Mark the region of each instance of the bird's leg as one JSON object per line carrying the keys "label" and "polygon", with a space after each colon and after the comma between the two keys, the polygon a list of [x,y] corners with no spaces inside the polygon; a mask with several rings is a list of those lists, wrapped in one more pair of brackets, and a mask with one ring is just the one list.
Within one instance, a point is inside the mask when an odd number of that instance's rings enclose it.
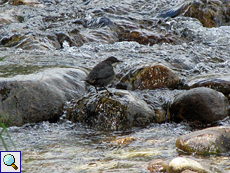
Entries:
{"label": "bird's leg", "polygon": [[96,85],[95,87],[97,95],[98,93],[98,91]]}
{"label": "bird's leg", "polygon": [[113,96],[113,94],[109,92],[107,88],[106,87],[102,87],[105,89],[106,89],[106,91],[110,94],[108,95]]}

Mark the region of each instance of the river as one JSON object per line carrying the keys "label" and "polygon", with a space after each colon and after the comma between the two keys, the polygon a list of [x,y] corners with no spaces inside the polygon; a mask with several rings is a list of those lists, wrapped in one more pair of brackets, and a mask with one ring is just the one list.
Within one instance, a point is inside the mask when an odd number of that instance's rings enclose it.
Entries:
{"label": "river", "polygon": [[[131,69],[150,63],[160,63],[172,69],[181,79],[186,81],[198,76],[217,75],[229,75],[230,46],[229,8],[229,1],[196,1],[200,10],[204,12],[211,10],[207,14],[213,14],[215,22],[203,23],[196,18],[187,14],[188,9],[185,5],[190,5],[195,1],[179,0],[142,0],[138,1],[134,0],[94,0],[40,0],[5,1],[0,0],[0,78],[10,78],[17,75],[24,75],[38,72],[45,69],[57,67],[73,68],[78,67],[89,69],[99,62],[111,55],[123,60],[124,62],[118,65],[117,72],[121,77]],[[53,172],[57,173],[68,172],[148,172],[147,167],[149,162],[154,159],[170,160],[178,156],[190,158],[206,166],[210,172],[230,172],[229,154],[218,156],[208,156],[190,155],[178,150],[175,145],[176,139],[180,136],[191,132],[195,130],[185,123],[179,123],[169,122],[161,124],[151,124],[144,128],[134,128],[124,131],[103,132],[80,124],[61,119],[57,122],[53,123],[46,121],[39,123],[26,124],[21,127],[8,127],[9,132],[16,146],[16,150],[22,151],[22,172]],[[159,89],[152,91],[147,90],[137,91],[137,95],[143,94],[159,107],[163,103],[172,100],[175,94],[180,93],[180,90]],[[14,150],[7,136],[3,134],[4,138],[9,146],[10,150]],[[220,123],[226,126],[230,126],[230,120],[227,118]],[[127,139],[128,143],[124,145],[118,142],[123,139]],[[4,150],[4,146],[0,144],[0,150]],[[186,7],[187,11],[182,10]]]}

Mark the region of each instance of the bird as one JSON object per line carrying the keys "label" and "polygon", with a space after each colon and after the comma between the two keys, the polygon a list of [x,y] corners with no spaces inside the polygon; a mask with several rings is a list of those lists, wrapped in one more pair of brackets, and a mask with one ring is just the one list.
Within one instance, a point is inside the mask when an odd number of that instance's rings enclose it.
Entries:
{"label": "bird", "polygon": [[106,87],[108,85],[112,82],[115,76],[115,72],[114,70],[116,65],[120,62],[123,62],[114,57],[115,56],[110,56],[110,57],[106,59],[100,63],[95,66],[90,72],[86,78],[85,81],[89,84],[95,87],[97,94],[98,92],[97,87],[101,87],[107,90],[108,93],[111,94]]}

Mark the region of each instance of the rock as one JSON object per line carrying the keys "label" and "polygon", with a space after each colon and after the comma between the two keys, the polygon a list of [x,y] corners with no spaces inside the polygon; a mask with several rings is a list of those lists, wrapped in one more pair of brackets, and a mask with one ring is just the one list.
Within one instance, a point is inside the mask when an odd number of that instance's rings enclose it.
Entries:
{"label": "rock", "polygon": [[35,123],[48,120],[52,122],[57,120],[62,114],[62,108],[65,102],[73,98],[79,98],[85,91],[85,85],[83,81],[81,81],[86,75],[83,71],[79,69],[63,68],[56,68],[52,69],[48,69],[36,74],[24,75],[18,75],[14,77],[10,78],[1,78],[0,81],[0,114],[1,116],[0,121],[10,126],[15,125],[20,126],[26,123]]}
{"label": "rock", "polygon": [[8,0],[0,0],[0,5],[1,5],[8,2]]}
{"label": "rock", "polygon": [[35,50],[33,49],[40,50],[53,50],[56,48],[60,48],[61,46],[58,41],[57,39],[53,39],[56,37],[52,37],[49,35],[45,36],[44,34],[43,40],[46,40],[46,42],[43,42],[39,40],[39,37],[33,36],[29,34],[25,35],[24,34],[12,33],[12,36],[9,32],[7,35],[2,37],[0,41],[0,45],[4,47],[13,47],[20,48],[26,50]]}
{"label": "rock", "polygon": [[[3,27],[12,23],[16,23],[18,22],[17,18],[12,15],[13,14],[15,14],[15,10],[14,9],[10,9],[6,10],[7,9],[3,10],[0,12],[0,27]],[[0,4],[1,6],[1,2],[0,0]]]}
{"label": "rock", "polygon": [[205,27],[216,27],[226,25],[224,26],[229,25],[229,19],[230,13],[229,9],[230,3],[229,1],[218,1],[214,0],[210,1],[206,0],[200,0],[196,1],[184,1],[180,4],[173,8],[166,9],[162,11],[159,17],[164,17],[164,18],[168,17],[172,17],[183,16],[195,18],[199,20],[203,25]]}
{"label": "rock", "polygon": [[151,123],[155,121],[155,113],[153,109],[144,101],[139,99],[133,95],[129,91],[121,90],[116,90],[112,90],[113,96],[109,97],[107,93],[103,91],[98,94],[90,94],[77,101],[73,101],[65,106],[66,118],[74,122],[81,122],[81,123],[95,128],[99,130],[124,130],[129,129],[133,127],[144,127]]}
{"label": "rock", "polygon": [[111,141],[111,143],[116,143],[117,145],[121,145],[121,146],[125,145],[129,145],[130,144],[134,141],[136,141],[136,138],[134,137],[127,137],[125,138],[121,138],[114,141]]}
{"label": "rock", "polygon": [[227,9],[229,8],[229,2],[225,3],[221,1],[210,1],[204,0],[206,1],[194,1],[187,5],[182,9],[181,9],[180,13],[184,15],[184,16],[196,18],[202,23],[204,27],[217,27],[223,25],[227,25],[229,24],[229,20],[226,18],[229,18],[229,13]]}
{"label": "rock", "polygon": [[230,91],[230,78],[229,74],[215,74],[211,75],[197,76],[188,80],[187,81],[185,85],[186,85],[190,88],[203,87],[207,87],[223,93],[225,95],[229,97]]}
{"label": "rock", "polygon": [[176,97],[170,107],[170,115],[171,119],[177,122],[179,122],[183,120],[194,123],[196,125],[208,125],[214,123],[215,123],[219,120],[221,120],[228,116],[229,106],[228,99],[221,93],[211,89],[203,87],[199,87],[199,88],[192,89],[184,92],[176,96]]}
{"label": "rock", "polygon": [[185,170],[180,173],[200,173],[198,172],[189,170]]}
{"label": "rock", "polygon": [[156,30],[154,32],[153,28],[151,28],[152,30],[147,29],[137,25],[133,25],[133,23],[121,23],[123,24],[116,23],[118,27],[116,29],[119,41],[135,41],[139,43],[140,44],[148,45],[152,46],[153,44],[166,43],[177,44],[181,43],[181,40],[175,35],[171,33],[167,33],[165,34]]}
{"label": "rock", "polygon": [[[81,33],[84,37],[82,38],[88,38],[84,40],[86,41],[87,40],[96,42],[100,41],[101,42],[113,43],[119,41],[119,42],[124,41],[134,41],[140,43],[138,44],[151,45],[155,44],[164,43],[178,44],[182,42],[178,37],[171,32],[163,33],[153,27],[150,29],[144,25],[128,21],[123,21],[111,19],[107,17],[98,17],[91,20],[89,20],[84,18],[74,21],[74,23],[78,25],[82,25],[85,28],[89,28],[94,29],[90,31],[92,32],[85,31],[81,31]],[[151,20],[147,22],[154,23]],[[122,13],[118,13],[119,16]],[[110,32],[107,32],[109,28]]]}
{"label": "rock", "polygon": [[147,89],[167,88],[173,89],[177,87],[180,83],[180,79],[172,70],[165,66],[161,64],[153,64],[153,65],[142,67],[130,72],[122,78],[120,82],[117,86],[117,88],[119,88],[131,90],[140,89],[140,90]]}
{"label": "rock", "polygon": [[201,165],[197,162],[191,159],[187,158],[178,157],[176,158],[175,158],[170,162],[168,167],[167,168],[167,173],[181,173],[182,171],[186,171],[188,170],[201,173],[207,173],[208,171],[204,169],[202,165]]}
{"label": "rock", "polygon": [[155,159],[153,160],[149,163],[147,168],[151,173],[160,172],[166,172],[166,170],[168,163],[165,161],[161,159]]}
{"label": "rock", "polygon": [[230,127],[212,127],[206,129],[193,132],[179,137],[176,142],[176,147],[186,152],[199,154],[202,155],[207,155],[225,153],[230,151],[230,142],[229,144],[230,138]]}
{"label": "rock", "polygon": [[9,4],[14,5],[28,5],[34,7],[44,7],[44,5],[40,2],[37,0],[9,0]]}

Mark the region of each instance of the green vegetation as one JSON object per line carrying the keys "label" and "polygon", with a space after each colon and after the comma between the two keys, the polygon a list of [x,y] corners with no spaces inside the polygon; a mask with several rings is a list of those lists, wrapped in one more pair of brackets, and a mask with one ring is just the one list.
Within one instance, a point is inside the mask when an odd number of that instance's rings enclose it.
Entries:
{"label": "green vegetation", "polygon": [[6,143],[5,142],[5,141],[2,135],[3,133],[4,132],[5,132],[10,140],[14,147],[15,149],[16,147],[9,134],[4,124],[2,123],[0,123],[0,130],[1,128],[0,137],[6,151],[9,151]]}

